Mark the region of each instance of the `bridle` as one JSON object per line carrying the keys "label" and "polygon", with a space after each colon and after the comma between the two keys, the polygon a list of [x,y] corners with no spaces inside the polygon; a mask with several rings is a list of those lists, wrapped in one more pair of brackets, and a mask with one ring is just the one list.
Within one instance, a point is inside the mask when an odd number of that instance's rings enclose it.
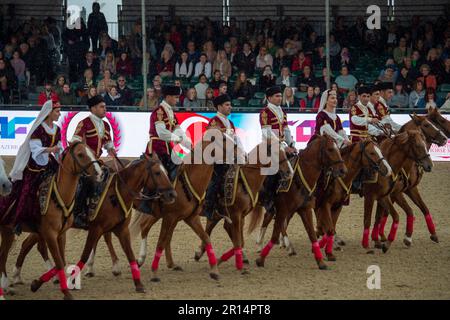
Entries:
{"label": "bridle", "polygon": [[338,164],[344,163],[344,160],[340,159],[339,160],[331,161],[327,156],[327,162],[325,162],[325,149],[327,140],[330,139],[331,141],[331,139],[327,137],[323,137],[326,139],[322,139],[321,143],[320,144],[320,148],[319,163],[323,164],[325,167],[325,172],[329,172],[332,168],[334,166]]}
{"label": "bridle", "polygon": [[[60,167],[61,167],[63,171],[70,172],[64,168],[63,164],[65,156],[69,153],[72,158],[73,159],[75,164],[75,168],[74,172],[71,172],[71,173],[75,175],[80,174],[85,177],[89,177],[91,176],[88,172],[88,170],[92,165],[97,164],[101,167],[101,164],[99,160],[95,160],[91,161],[85,165],[81,164],[78,159],[75,155],[75,151],[73,150],[79,145],[84,143],[80,141],[77,141],[69,146],[63,153],[60,162]],[[76,169],[77,165],[80,169],[80,173]]]}
{"label": "bridle", "polygon": [[[360,141],[359,143],[361,150],[361,156],[360,161],[362,164],[363,158],[363,157],[366,158],[369,163],[370,167],[370,169],[379,172],[380,168],[380,164],[385,160],[386,160],[383,155],[380,159],[376,161],[371,158],[367,153],[366,148],[369,143],[373,143],[374,142],[370,140],[366,140],[364,141]],[[352,162],[356,162],[358,161],[350,156],[350,158]]]}

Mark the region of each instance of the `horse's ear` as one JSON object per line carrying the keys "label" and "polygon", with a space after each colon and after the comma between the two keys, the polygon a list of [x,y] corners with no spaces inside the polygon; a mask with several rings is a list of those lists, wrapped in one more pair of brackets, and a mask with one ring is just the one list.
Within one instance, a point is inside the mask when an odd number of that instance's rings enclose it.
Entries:
{"label": "horse's ear", "polygon": [[410,131],[406,131],[408,132],[403,132],[395,136],[394,141],[396,144],[400,144],[401,145],[406,144],[409,138],[409,135]]}
{"label": "horse's ear", "polygon": [[420,124],[423,119],[420,117],[415,113],[411,114],[409,114],[409,115],[416,125],[420,125]]}

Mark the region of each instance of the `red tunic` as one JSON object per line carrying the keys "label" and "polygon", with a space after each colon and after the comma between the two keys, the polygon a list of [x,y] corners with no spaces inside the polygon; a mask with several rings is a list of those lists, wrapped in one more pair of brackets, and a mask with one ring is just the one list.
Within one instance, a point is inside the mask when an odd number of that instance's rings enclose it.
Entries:
{"label": "red tunic", "polygon": [[328,124],[331,126],[336,133],[343,129],[342,123],[338,115],[336,115],[336,120],[332,120],[328,115],[326,112],[322,111],[317,114],[316,119],[315,131],[315,135],[320,135],[320,129],[323,125]]}
{"label": "red tunic", "polygon": [[[212,118],[209,121],[207,128],[217,128],[221,130],[222,131],[226,131],[227,129],[226,125],[225,125],[220,117],[216,115]],[[236,132],[235,127],[232,121],[230,120],[229,120],[231,127],[233,131],[233,135]]]}
{"label": "red tunic", "polygon": [[259,119],[260,121],[261,128],[268,126],[270,126],[272,130],[277,130],[278,132],[278,136],[281,141],[284,141],[285,139],[284,133],[284,129],[288,127],[287,117],[286,112],[282,109],[283,114],[283,118],[282,119],[278,119],[278,118],[271,109],[267,106],[261,110]]}
{"label": "red tunic", "polygon": [[379,101],[374,105],[374,106],[376,113],[376,117],[381,121],[385,116],[390,114],[389,109],[388,107]]}
{"label": "red tunic", "polygon": [[97,159],[102,155],[102,149],[107,143],[112,141],[111,139],[110,126],[106,121],[102,120],[105,128],[103,137],[100,135],[95,125],[90,117],[86,117],[86,118],[79,122],[74,135],[78,137],[90,147],[93,151]]}
{"label": "red tunic", "polygon": [[164,107],[161,105],[152,112],[150,119],[150,128],[149,132],[150,136],[150,140],[147,145],[146,154],[150,155],[153,151],[159,156],[165,155],[170,155],[171,146],[170,146],[169,142],[160,139],[156,130],[156,123],[160,122],[164,122],[167,130],[173,132],[175,128],[179,123],[175,114],[171,121],[170,118]]}
{"label": "red tunic", "polygon": [[[351,141],[353,142],[357,142],[369,136],[368,131],[368,126],[366,125],[363,126],[361,125],[354,124],[351,119],[354,115],[355,116],[365,117],[365,113],[356,104],[350,109],[349,113],[350,127]],[[368,117],[371,118],[376,118],[377,116],[373,114],[372,110],[368,107],[367,106],[368,113]]]}

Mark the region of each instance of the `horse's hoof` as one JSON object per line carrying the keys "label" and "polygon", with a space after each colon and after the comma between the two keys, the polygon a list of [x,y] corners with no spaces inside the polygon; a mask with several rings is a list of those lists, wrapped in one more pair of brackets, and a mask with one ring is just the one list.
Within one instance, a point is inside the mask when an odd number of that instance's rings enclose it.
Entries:
{"label": "horse's hoof", "polygon": [[346,245],[345,241],[341,240],[336,243],[340,246],[346,246]]}
{"label": "horse's hoof", "polygon": [[146,293],[145,287],[142,285],[140,286],[136,286],[135,291],[138,293]]}
{"label": "horse's hoof", "polygon": [[295,256],[298,254],[294,251],[292,251],[288,253],[288,256]]}
{"label": "horse's hoof", "polygon": [[377,249],[382,249],[382,245],[380,241],[375,241],[374,247]]}
{"label": "horse's hoof", "polygon": [[65,292],[64,293],[64,298],[62,299],[67,300],[74,300],[74,299],[71,293],[67,291]]}
{"label": "horse's hoof", "polygon": [[34,292],[38,291],[41,286],[42,286],[43,282],[40,280],[33,280],[30,287],[31,291]]}
{"label": "horse's hoof", "polygon": [[242,269],[241,274],[242,275],[247,275],[251,273],[246,269]]}
{"label": "horse's hoof", "polygon": [[374,254],[375,253],[374,250],[369,250],[365,253],[368,254]]}
{"label": "horse's hoof", "polygon": [[322,261],[318,261],[317,263],[320,270],[327,270],[328,268],[328,266]]}
{"label": "horse's hoof", "polygon": [[216,281],[219,280],[220,277],[219,274],[211,272],[210,275],[211,279],[216,280]]}
{"label": "horse's hoof", "polygon": [[382,242],[386,242],[387,240],[386,236],[383,234],[384,235],[380,235],[380,241]]}
{"label": "horse's hoof", "polygon": [[144,265],[145,260],[141,259],[138,259],[137,261],[139,268],[142,267],[143,263]]}
{"label": "horse's hoof", "polygon": [[336,261],[336,257],[332,254],[327,254],[327,260],[330,261]]}
{"label": "horse's hoof", "polygon": [[256,259],[256,265],[259,267],[264,267],[264,260],[261,259],[261,258],[257,258],[259,259]]}
{"label": "horse's hoof", "polygon": [[225,262],[224,260],[220,259],[219,259],[217,263],[217,265],[221,265],[224,261]]}
{"label": "horse's hoof", "polygon": [[383,253],[386,253],[389,249],[389,245],[388,245],[385,243],[383,243],[382,248]]}
{"label": "horse's hoof", "polygon": [[430,234],[430,238],[433,242],[438,243],[439,243],[438,236],[435,234],[431,235]]}
{"label": "horse's hoof", "polygon": [[184,271],[182,267],[180,266],[176,265],[171,269],[174,271]]}
{"label": "horse's hoof", "polygon": [[55,285],[58,285],[59,283],[59,279],[55,278],[53,281],[54,286]]}
{"label": "horse's hoof", "polygon": [[196,251],[194,255],[194,257],[195,261],[199,261],[203,255],[203,252]]}
{"label": "horse's hoof", "polygon": [[161,281],[160,278],[156,277],[153,277],[149,280],[152,282],[160,282]]}
{"label": "horse's hoof", "polygon": [[121,271],[112,271],[112,274],[116,277],[120,276],[121,275]]}
{"label": "horse's hoof", "polygon": [[412,244],[411,241],[406,238],[403,240],[403,242],[408,248],[411,247]]}
{"label": "horse's hoof", "polygon": [[87,272],[85,275],[85,277],[89,278],[93,278],[95,275],[95,273],[93,272]]}

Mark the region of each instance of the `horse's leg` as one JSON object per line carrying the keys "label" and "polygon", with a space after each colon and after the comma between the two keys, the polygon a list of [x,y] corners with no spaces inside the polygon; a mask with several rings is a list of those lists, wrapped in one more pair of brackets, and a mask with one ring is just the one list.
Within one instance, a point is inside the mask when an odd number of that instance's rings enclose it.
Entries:
{"label": "horse's leg", "polygon": [[301,218],[307,233],[312,245],[312,250],[313,254],[318,266],[322,270],[326,270],[327,266],[323,260],[322,252],[321,252],[319,244],[317,240],[316,230],[314,229],[313,216],[313,211],[310,207],[306,209],[303,209],[298,212]]}
{"label": "horse's leg", "polygon": [[[216,226],[220,220],[213,220],[207,219],[205,230],[208,235],[211,236],[212,232],[212,231]],[[195,252],[194,258],[198,262],[205,252],[205,243],[202,241],[199,247]]]}
{"label": "horse's leg", "polygon": [[[86,267],[85,276],[89,278],[91,278],[95,276],[94,264],[96,251],[96,244],[91,251],[87,259],[86,263]],[[100,236],[98,237],[101,237],[101,233]]]}
{"label": "horse's leg", "polygon": [[141,236],[140,251],[139,253],[138,264],[140,268],[144,263],[147,255],[147,240],[148,234],[151,228],[151,227],[160,219],[152,215],[150,215],[150,218],[145,220],[146,224],[145,225],[141,225]]}
{"label": "horse's leg", "polygon": [[416,185],[416,187],[409,189],[405,192],[408,196],[414,203],[415,205],[419,207],[423,214],[425,218],[430,235],[430,239],[435,242],[437,243],[439,242],[438,237],[436,233],[435,226],[431,215],[429,210],[427,206],[424,202],[421,196],[417,187]]}
{"label": "horse's leg", "polygon": [[274,214],[272,213],[267,213],[264,215],[264,219],[258,235],[256,243],[257,245],[257,252],[260,253],[263,248],[263,243],[265,234],[268,226],[274,217]]}
{"label": "horse's leg", "polygon": [[365,195],[364,200],[364,230],[363,234],[362,243],[363,248],[367,249],[368,251],[369,247],[369,238],[371,222],[372,213],[373,207],[375,200],[375,199],[370,193]]}
{"label": "horse's leg", "polygon": [[90,226],[88,233],[83,251],[80,259],[77,265],[80,271],[81,272],[86,265],[87,269],[85,275],[87,277],[93,277],[95,273],[94,272],[93,266],[95,255],[95,251],[99,240],[103,233],[102,227],[94,226]]}
{"label": "horse's leg", "polygon": [[259,267],[264,267],[264,262],[270,251],[273,248],[274,244],[278,243],[283,225],[287,217],[288,213],[283,206],[279,206],[280,208],[277,207],[277,213],[275,216],[275,221],[271,239],[267,244],[262,250],[259,257],[256,260],[256,265]]}
{"label": "horse's leg", "polygon": [[342,212],[343,207],[341,204],[340,206],[333,210],[331,210],[331,216],[333,225],[334,235],[334,239],[333,248],[338,250],[342,249],[340,248],[341,244],[342,246],[346,244],[345,243],[342,239],[337,237],[336,230],[337,222],[341,212]]}
{"label": "horse's leg", "polygon": [[22,243],[21,249],[17,258],[15,266],[13,270],[13,284],[15,285],[19,285],[24,284],[23,280],[21,278],[21,270],[24,263],[24,260],[35,244],[37,244],[39,240],[39,236],[35,233],[30,233],[27,237]]}
{"label": "horse's leg", "polygon": [[389,212],[393,219],[393,221],[390,232],[388,236],[388,240],[387,241],[383,243],[383,245],[382,249],[384,253],[386,253],[395,239],[398,228],[399,222],[399,215],[391,200],[389,196],[387,196],[378,200],[383,207]]}
{"label": "horse's leg", "polygon": [[63,265],[66,266],[65,253],[66,235],[66,233],[65,232],[58,236],[58,245],[60,249],[61,253],[61,256],[63,260]]}
{"label": "horse's leg", "polygon": [[[219,280],[219,273],[217,265],[217,261],[210,239],[208,235],[204,230],[200,220],[200,215],[194,214],[184,220],[191,228],[197,235],[204,244],[205,242],[205,249],[207,254],[210,267],[210,277],[215,280]],[[242,254],[242,250],[241,253]]]}
{"label": "horse's leg", "polygon": [[414,216],[412,208],[409,205],[406,200],[402,193],[399,192],[394,195],[392,195],[392,200],[396,202],[405,212],[407,216],[407,221],[405,237],[403,241],[406,246],[410,247],[412,243],[412,237],[414,220]]}
{"label": "horse's leg", "polygon": [[141,281],[140,276],[140,271],[132,249],[131,244],[130,233],[128,228],[128,224],[123,223],[118,230],[114,231],[115,235],[117,236],[119,240],[123,250],[126,255],[129,262],[133,280],[135,285],[135,291],[141,293],[145,293],[145,289]]}
{"label": "horse's leg", "polygon": [[336,258],[333,253],[334,235],[334,225],[332,217],[331,206],[330,202],[324,202],[321,208],[318,210],[321,217],[323,232],[324,230],[324,235],[322,239],[320,244],[325,247],[325,251],[328,261],[336,261]]}
{"label": "horse's leg", "polygon": [[118,276],[121,275],[120,267],[119,262],[119,258],[118,258],[112,243],[112,239],[111,232],[106,232],[103,236],[112,260],[112,272],[114,276]]}
{"label": "horse's leg", "polygon": [[173,233],[178,221],[177,220],[178,217],[174,213],[168,214],[164,216],[162,222],[158,241],[153,261],[152,262],[152,275],[151,282],[158,282],[161,280],[158,276],[159,262],[164,250],[167,246],[168,239],[169,239],[171,234]]}
{"label": "horse's leg", "polygon": [[[233,247],[230,249],[221,256],[218,263],[219,265],[224,262],[228,261],[230,258],[234,256],[235,249]],[[233,245],[233,235],[232,224],[230,224],[225,221],[223,227],[227,234],[229,238]]]}
{"label": "horse's leg", "polygon": [[[381,221],[385,221],[384,214],[385,216],[386,211],[381,205],[380,203],[377,203],[376,207],[376,211],[374,225],[371,235],[372,242],[373,240],[374,242],[374,247],[378,249],[382,249],[382,243],[380,240],[380,236],[384,236],[384,224],[386,223]],[[383,228],[382,226],[383,223]]]}
{"label": "horse's leg", "polygon": [[[242,217],[242,221],[241,234],[242,248],[246,247],[245,246],[244,228],[245,226],[245,216],[247,215],[243,215]],[[245,253],[244,248],[242,251],[243,261],[243,263],[249,265],[250,263],[248,258],[246,254]]]}
{"label": "horse's leg", "polygon": [[283,246],[287,249],[289,257],[297,254],[294,247],[293,246],[288,237],[287,230],[288,224],[289,226],[290,221],[295,214],[296,212],[291,213],[284,222],[283,227],[281,231],[281,242]]}
{"label": "horse's leg", "polygon": [[4,293],[14,294],[14,290],[10,289],[9,286],[7,274],[6,269],[6,264],[9,252],[11,248],[14,241],[14,234],[11,228],[4,227],[0,227],[1,235],[0,256],[0,300],[4,300]]}
{"label": "horse's leg", "polygon": [[174,233],[170,234],[168,239],[167,241],[167,245],[165,249],[166,264],[168,268],[173,270],[174,271],[183,271],[183,268],[180,266],[174,263],[173,257],[171,249],[171,243],[173,234]]}

